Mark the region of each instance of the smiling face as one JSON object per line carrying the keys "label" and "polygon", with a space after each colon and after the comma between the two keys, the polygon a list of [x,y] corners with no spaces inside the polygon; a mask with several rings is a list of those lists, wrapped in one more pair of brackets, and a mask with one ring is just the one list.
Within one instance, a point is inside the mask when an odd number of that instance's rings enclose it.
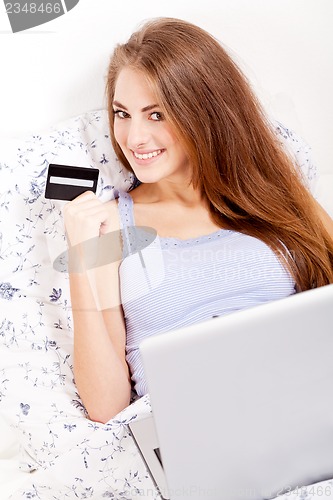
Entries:
{"label": "smiling face", "polygon": [[114,132],[115,138],[138,179],[144,183],[155,183],[168,179],[177,182],[189,182],[191,178],[191,171],[188,160],[183,147],[165,119],[155,95],[142,73],[129,68],[123,68],[119,74],[116,83],[113,105],[114,115]]}

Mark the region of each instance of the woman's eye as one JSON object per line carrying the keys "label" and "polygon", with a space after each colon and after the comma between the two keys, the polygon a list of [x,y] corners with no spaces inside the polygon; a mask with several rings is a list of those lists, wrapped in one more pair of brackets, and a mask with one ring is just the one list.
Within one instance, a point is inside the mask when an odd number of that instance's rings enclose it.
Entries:
{"label": "woman's eye", "polygon": [[163,117],[161,113],[159,112],[153,112],[150,116],[151,119],[155,121],[159,121],[163,120]]}
{"label": "woman's eye", "polygon": [[114,115],[119,118],[122,119],[127,118],[129,115],[125,111],[121,110],[114,110]]}

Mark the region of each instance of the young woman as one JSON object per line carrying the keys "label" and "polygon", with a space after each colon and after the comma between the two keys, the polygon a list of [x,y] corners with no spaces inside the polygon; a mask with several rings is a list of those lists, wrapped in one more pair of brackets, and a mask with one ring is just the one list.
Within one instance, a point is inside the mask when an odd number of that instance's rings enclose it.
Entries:
{"label": "young woman", "polygon": [[[181,20],[163,18],[148,22],[124,44],[116,47],[110,61],[107,85],[111,136],[114,149],[123,165],[134,173],[141,184],[129,193],[119,193],[119,200],[102,203],[89,191],[66,206],[65,221],[69,244],[78,248],[80,243],[118,229],[134,226],[149,226],[157,232],[164,273],[150,289],[139,259],[130,262],[119,255],[116,262],[100,269],[70,273],[70,278],[74,323],[74,364],[76,384],[91,419],[105,422],[129,404],[132,383],[139,397],[147,391],[137,346],[144,337],[239,310],[333,282],[333,222],[310,194],[298,169],[282,148],[243,74],[216,40],[200,28]],[[146,267],[161,273],[160,264],[154,266],[154,253],[147,253]]]}

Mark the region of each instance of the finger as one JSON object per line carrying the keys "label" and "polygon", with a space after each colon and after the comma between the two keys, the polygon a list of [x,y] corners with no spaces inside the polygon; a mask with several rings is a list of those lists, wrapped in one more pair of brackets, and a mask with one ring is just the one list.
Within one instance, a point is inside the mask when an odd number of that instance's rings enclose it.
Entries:
{"label": "finger", "polygon": [[99,200],[96,195],[96,194],[91,191],[88,190],[78,196],[73,200],[69,202],[64,206],[67,206],[69,205],[74,206],[83,203],[87,202],[89,200]]}
{"label": "finger", "polygon": [[81,200],[76,199],[71,202],[68,203],[65,207],[65,214],[69,214],[75,216],[75,215],[88,210],[93,209],[98,209],[103,206],[103,203],[97,198],[86,197],[83,199],[79,199]]}

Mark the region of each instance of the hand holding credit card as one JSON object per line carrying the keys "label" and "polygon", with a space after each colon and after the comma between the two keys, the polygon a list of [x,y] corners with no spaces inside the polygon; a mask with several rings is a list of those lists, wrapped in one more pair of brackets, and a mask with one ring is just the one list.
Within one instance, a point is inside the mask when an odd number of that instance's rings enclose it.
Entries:
{"label": "hand holding credit card", "polygon": [[84,192],[89,190],[95,193],[96,192],[99,170],[94,168],[90,168],[53,164],[49,165],[45,191],[45,198],[63,200],[68,201],[72,200]]}

